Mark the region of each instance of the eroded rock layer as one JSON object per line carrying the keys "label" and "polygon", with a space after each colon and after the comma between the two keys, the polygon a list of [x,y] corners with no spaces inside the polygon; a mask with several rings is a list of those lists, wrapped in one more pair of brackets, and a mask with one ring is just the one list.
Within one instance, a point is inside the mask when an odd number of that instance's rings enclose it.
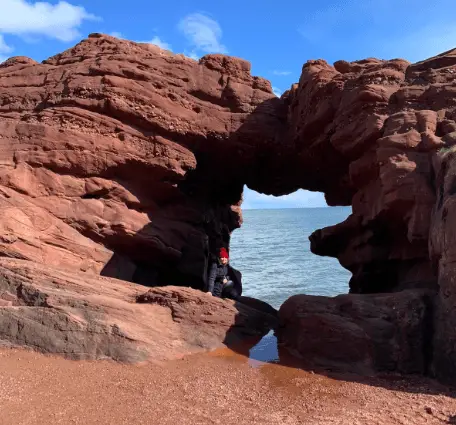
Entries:
{"label": "eroded rock layer", "polygon": [[[219,55],[207,55],[198,62],[151,46],[94,34],[75,47],[40,64],[25,57],[12,58],[0,66],[0,255],[76,272],[99,274],[153,286],[171,284],[203,288],[208,262],[221,246],[229,246],[231,232],[240,226],[243,185],[268,194],[282,195],[300,188],[324,192],[329,205],[352,205],[353,214],[343,223],[316,231],[310,239],[313,253],[337,257],[342,265],[353,273],[349,290],[358,294],[424,289],[440,293],[431,306],[423,304],[426,317],[437,318],[425,331],[431,334],[436,372],[441,375],[456,376],[456,316],[454,222],[456,115],[456,50],[413,65],[405,61],[368,59],[351,63],[340,61],[331,66],[322,60],[306,62],[299,82],[279,99],[273,95],[269,81],[251,75],[248,61]],[[397,307],[412,311],[409,303],[400,301]],[[410,330],[421,329],[420,318]]]}
{"label": "eroded rock layer", "polygon": [[150,289],[142,286],[111,278],[91,275],[81,272],[62,270],[28,261],[2,258],[0,262],[0,346],[17,346],[30,348],[43,352],[60,354],[72,359],[100,359],[107,358],[130,363],[148,360],[161,361],[222,347],[226,344],[235,345],[246,337],[257,341],[276,325],[275,311],[271,307],[265,311],[229,300],[223,300],[190,288],[172,287]]}
{"label": "eroded rock layer", "polygon": [[73,48],[39,64],[27,58],[12,58],[0,66],[0,214],[1,232],[0,250],[3,256],[20,258],[61,267],[93,272],[146,284],[173,283],[201,287],[209,254],[228,244],[231,231],[240,226],[241,218],[239,206],[244,182],[254,177],[261,180],[258,150],[274,142],[279,120],[274,103],[281,103],[273,96],[269,81],[250,76],[250,64],[244,60],[215,55],[205,56],[199,63],[181,55],[175,55],[148,44],[140,44],[95,34]]}
{"label": "eroded rock layer", "polygon": [[314,232],[311,238],[311,249],[317,254],[337,257],[342,265],[353,273],[349,289],[354,293],[369,293],[398,291],[409,288],[428,288],[439,291],[434,312],[436,319],[430,332],[436,331],[432,344],[434,352],[434,369],[441,378],[452,379],[456,376],[455,299],[455,270],[453,266],[456,249],[453,229],[456,222],[456,213],[451,209],[454,202],[454,148],[456,141],[456,49],[414,65],[401,60],[383,61],[371,59],[350,63],[340,61],[331,66],[322,61],[310,61],[304,67],[300,82],[284,98],[289,105],[288,132],[301,156],[303,187],[324,191],[329,204],[351,205],[353,213],[344,223]]}
{"label": "eroded rock layer", "polygon": [[436,277],[429,260],[428,244],[431,212],[435,202],[435,180],[432,159],[437,151],[451,142],[447,136],[455,127],[451,87],[454,69],[452,62],[435,60],[413,65],[401,60],[383,61],[370,59],[353,63],[337,62],[333,67],[322,61],[310,61],[304,67],[300,83],[288,93],[289,111],[289,131],[302,157],[304,186],[325,192],[328,203],[335,205],[351,205],[353,213],[344,223],[318,231],[311,237],[312,249],[317,254],[334,256],[354,274],[349,286],[352,292],[364,293],[396,290],[411,287],[436,285]]}
{"label": "eroded rock layer", "polygon": [[453,51],[413,66],[402,60],[383,61],[371,59],[350,63],[340,61],[331,66],[321,60],[306,63],[300,81],[280,99],[274,98],[268,81],[250,75],[250,64],[240,59],[210,54],[197,62],[147,44],[140,44],[95,34],[73,48],[40,64],[25,58],[12,58],[0,68],[1,160],[0,181],[3,235],[0,247],[4,255],[86,270],[147,284],[178,283],[184,280],[196,287],[201,287],[209,255],[229,243],[230,233],[241,224],[240,204],[243,185],[277,196],[301,188],[323,191],[331,205],[352,205],[353,213],[344,223],[316,232],[311,239],[314,253],[334,256],[354,274],[350,284],[351,292],[364,293],[436,286],[437,274],[429,259],[429,229],[437,192],[433,158],[439,150],[453,144],[455,127],[453,84],[456,60]]}

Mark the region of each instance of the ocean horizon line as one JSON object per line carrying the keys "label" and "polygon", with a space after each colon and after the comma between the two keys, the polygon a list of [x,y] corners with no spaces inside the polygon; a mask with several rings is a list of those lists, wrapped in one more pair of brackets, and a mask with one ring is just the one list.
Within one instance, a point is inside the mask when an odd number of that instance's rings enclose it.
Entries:
{"label": "ocean horizon line", "polygon": [[352,206],[332,206],[312,207],[277,207],[257,208],[250,208],[252,207],[247,208],[243,208],[241,204],[241,208],[244,212],[245,211],[274,210],[290,210],[311,209],[323,209],[344,208],[349,208]]}

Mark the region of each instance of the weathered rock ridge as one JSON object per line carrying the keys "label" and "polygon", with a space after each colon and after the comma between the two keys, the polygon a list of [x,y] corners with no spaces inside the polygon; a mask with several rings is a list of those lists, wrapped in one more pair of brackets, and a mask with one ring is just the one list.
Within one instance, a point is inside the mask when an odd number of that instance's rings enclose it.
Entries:
{"label": "weathered rock ridge", "polygon": [[371,59],[352,63],[338,62],[332,67],[323,61],[310,61],[304,66],[301,78],[281,99],[274,98],[268,81],[250,75],[250,65],[243,60],[211,54],[196,62],[181,55],[175,55],[151,45],[134,43],[96,34],[67,51],[40,64],[25,58],[12,58],[0,67],[1,100],[2,170],[0,175],[3,209],[1,250],[7,255],[147,283],[178,283],[183,279],[200,288],[209,254],[229,243],[230,233],[241,224],[240,205],[243,185],[277,196],[301,188],[323,191],[331,205],[352,205],[353,214],[342,224],[314,233],[311,248],[318,254],[334,256],[354,274],[350,284],[352,292],[366,293],[436,285],[437,275],[428,249],[431,214],[436,198],[434,159],[440,149],[451,146],[456,125],[453,107],[453,52],[413,66],[402,60],[382,61]]}
{"label": "weathered rock ridge", "polygon": [[229,243],[230,232],[241,224],[239,207],[244,183],[253,179],[263,180],[259,171],[265,145],[274,141],[281,101],[275,98],[267,81],[250,75],[250,64],[242,60],[216,55],[207,56],[198,63],[181,55],[176,56],[153,45],[135,43],[95,34],[75,47],[40,64],[26,58],[11,58],[0,67],[0,119],[1,167],[0,172],[1,234],[0,249],[3,255],[150,284],[163,283],[184,283],[201,288],[209,253]]}
{"label": "weathered rock ridge", "polygon": [[[456,376],[456,302],[454,258],[456,254],[454,195],[456,124],[456,50],[416,64],[397,59],[386,61],[370,59],[349,63],[340,60],[332,66],[321,60],[306,62],[300,80],[279,99],[273,95],[269,81],[251,75],[248,61],[214,54],[197,61],[153,47],[94,33],[75,47],[40,64],[23,57],[11,58],[0,66],[0,254],[77,273],[98,274],[152,286],[165,284],[204,287],[208,261],[221,246],[229,246],[231,232],[240,226],[243,185],[268,194],[282,195],[300,188],[324,192],[329,205],[352,205],[353,214],[343,223],[313,233],[310,246],[315,254],[334,256],[353,274],[349,291],[358,294],[425,290],[432,302],[426,304],[426,317],[436,317],[429,328],[437,374]],[[408,310],[410,303],[399,302],[399,307]],[[422,329],[418,319],[411,329]]]}
{"label": "weathered rock ridge", "polygon": [[426,288],[439,292],[435,302],[430,304],[434,318],[433,326],[434,338],[427,344],[432,346],[434,370],[440,377],[451,380],[456,377],[456,358],[455,267],[456,240],[453,229],[456,218],[454,211],[454,165],[456,137],[456,49],[417,64],[410,64],[402,60],[382,61],[371,59],[350,63],[340,61],[331,66],[323,61],[310,61],[304,67],[300,82],[283,98],[288,104],[288,132],[301,156],[304,173],[302,187],[324,191],[331,205],[351,205],[353,213],[344,223],[314,232],[311,238],[311,249],[317,254],[337,257],[342,265],[353,273],[349,289],[354,293],[374,293]]}
{"label": "weathered rock ridge", "polygon": [[[436,284],[436,275],[431,263],[428,249],[431,212],[436,200],[435,175],[432,162],[439,149],[451,145],[451,134],[455,127],[451,86],[454,78],[449,53],[440,61],[434,59],[414,66],[402,60],[382,61],[370,59],[353,63],[338,62],[332,67],[322,61],[310,61],[304,67],[300,82],[289,94],[289,130],[304,158],[306,174],[321,175],[321,180],[311,187],[325,192],[329,203],[335,205],[352,205],[353,214],[343,223],[317,232],[311,238],[313,252],[334,256],[354,274],[349,286],[352,292],[363,293],[388,291],[420,286],[431,287]],[[327,160],[335,163],[326,167]]]}

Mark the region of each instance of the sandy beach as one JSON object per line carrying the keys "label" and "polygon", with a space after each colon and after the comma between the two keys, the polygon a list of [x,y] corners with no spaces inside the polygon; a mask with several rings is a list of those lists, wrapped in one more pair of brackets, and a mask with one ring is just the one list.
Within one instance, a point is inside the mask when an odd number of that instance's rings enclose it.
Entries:
{"label": "sandy beach", "polygon": [[420,378],[402,378],[398,376],[386,376],[380,379],[359,379],[354,376],[333,378],[276,364],[249,363],[246,357],[226,349],[203,355],[196,355],[158,365],[125,365],[107,361],[72,361],[22,350],[2,349],[0,353],[0,421],[1,425],[64,424],[174,424],[184,425],[189,424],[287,424],[449,424],[456,423],[456,401],[453,392],[431,380]]}

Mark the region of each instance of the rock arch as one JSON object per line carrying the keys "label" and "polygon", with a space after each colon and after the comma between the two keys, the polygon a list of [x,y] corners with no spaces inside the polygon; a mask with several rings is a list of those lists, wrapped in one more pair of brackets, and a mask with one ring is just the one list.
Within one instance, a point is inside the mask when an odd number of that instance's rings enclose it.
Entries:
{"label": "rock arch", "polygon": [[334,256],[353,273],[351,292],[361,294],[424,288],[437,293],[434,343],[436,363],[456,377],[454,270],[454,164],[453,146],[456,140],[456,50],[413,65],[403,60],[368,59],[349,63],[340,60],[332,66],[321,60],[306,62],[299,82],[279,99],[274,96],[269,81],[250,75],[250,64],[244,60],[211,54],[197,61],[147,45],[94,33],[73,48],[39,64],[27,58],[11,58],[0,66],[0,129],[2,152],[0,172],[1,254],[63,268],[110,275],[127,280],[176,282],[183,279],[199,287],[207,259],[220,243],[229,244],[229,234],[242,223],[241,206],[243,184],[263,193],[282,195],[300,188],[324,192],[329,205],[352,205],[353,213],[344,223],[315,232],[310,241],[316,254]]}

